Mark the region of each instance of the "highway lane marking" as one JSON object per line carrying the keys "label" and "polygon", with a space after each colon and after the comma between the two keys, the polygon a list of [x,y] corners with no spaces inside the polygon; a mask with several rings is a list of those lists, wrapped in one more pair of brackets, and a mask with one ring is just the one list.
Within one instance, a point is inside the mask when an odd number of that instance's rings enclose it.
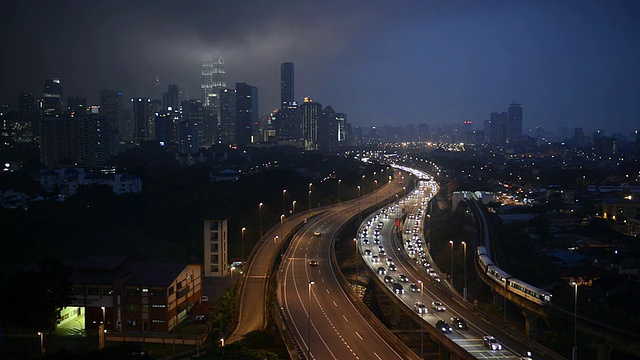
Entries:
{"label": "highway lane marking", "polygon": [[328,288],[324,289],[326,290],[327,294],[330,294],[330,292]]}
{"label": "highway lane marking", "polygon": [[382,359],[375,351],[374,354],[378,359],[382,360]]}
{"label": "highway lane marking", "polygon": [[325,282],[324,278],[321,279],[322,283],[326,283]]}
{"label": "highway lane marking", "polygon": [[344,317],[345,321],[349,322],[349,321],[345,315],[343,313],[343,319]]}
{"label": "highway lane marking", "polygon": [[335,301],[334,299],[333,303],[335,307],[338,307],[338,305]]}
{"label": "highway lane marking", "polygon": [[362,340],[364,339],[362,337],[356,330],[355,334]]}

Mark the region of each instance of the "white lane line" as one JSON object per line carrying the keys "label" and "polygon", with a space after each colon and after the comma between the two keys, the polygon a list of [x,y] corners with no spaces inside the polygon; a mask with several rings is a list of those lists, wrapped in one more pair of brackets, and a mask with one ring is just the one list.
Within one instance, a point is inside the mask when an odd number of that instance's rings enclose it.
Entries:
{"label": "white lane line", "polygon": [[345,321],[349,322],[349,321],[345,315],[343,313],[343,319],[344,317]]}
{"label": "white lane line", "polygon": [[338,305],[335,301],[334,299],[333,303],[335,307],[338,307]]}
{"label": "white lane line", "polygon": [[330,294],[328,287],[326,290],[327,294]]}
{"label": "white lane line", "polygon": [[382,359],[375,351],[374,354],[378,359],[382,360]]}
{"label": "white lane line", "polygon": [[364,339],[362,337],[356,330],[355,334],[362,340]]}
{"label": "white lane line", "polygon": [[321,279],[322,283],[326,283],[325,282],[324,278]]}

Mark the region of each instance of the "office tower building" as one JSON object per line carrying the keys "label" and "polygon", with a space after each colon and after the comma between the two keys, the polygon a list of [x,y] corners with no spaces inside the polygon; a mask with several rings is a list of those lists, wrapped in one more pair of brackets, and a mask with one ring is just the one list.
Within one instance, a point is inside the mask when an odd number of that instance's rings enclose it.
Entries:
{"label": "office tower building", "polygon": [[347,138],[347,114],[345,113],[336,113],[337,138],[338,143],[337,144],[338,148],[343,147]]}
{"label": "office tower building", "polygon": [[211,98],[216,98],[222,88],[226,87],[226,81],[225,79],[226,75],[224,67],[224,60],[222,56],[216,56],[204,59],[202,69],[202,82],[201,86],[202,96],[202,101],[205,106],[211,106]]}
{"label": "office tower building", "polygon": [[598,136],[594,142],[594,146],[595,156],[602,159],[611,159],[617,152],[617,140],[612,137]]}
{"label": "office tower building", "polygon": [[148,120],[150,115],[150,98],[132,98],[131,100],[133,108],[133,139],[137,141],[148,140],[149,138]]}
{"label": "office tower building", "polygon": [[178,139],[179,151],[183,153],[197,153],[199,150],[202,137],[200,129],[204,119],[205,109],[201,100],[199,99],[190,99],[181,103],[182,114],[182,118],[178,125]]}
{"label": "office tower building", "polygon": [[220,106],[219,129],[218,143],[225,144],[236,144],[236,90],[225,88],[220,91]]}
{"label": "office tower building", "polygon": [[281,107],[285,107],[286,105],[291,103],[295,101],[294,84],[294,64],[291,62],[286,62],[281,64]]}
{"label": "office tower building", "polygon": [[76,162],[85,166],[94,167],[101,167],[106,165],[110,156],[110,141],[109,120],[105,117],[98,114],[87,114],[76,116],[74,121],[76,150]]}
{"label": "office tower building", "polygon": [[169,108],[174,109],[178,109],[180,102],[179,95],[180,91],[178,85],[170,84],[166,93],[163,94],[163,110],[169,110]]}
{"label": "office tower building", "polygon": [[75,156],[75,144],[72,138],[72,118],[60,116],[45,116],[41,118],[40,129],[40,135],[39,139],[40,149],[40,162],[46,166],[51,167],[64,162],[72,162]]}
{"label": "office tower building", "polygon": [[171,144],[178,143],[178,125],[181,120],[181,113],[179,109],[173,109],[169,110],[165,110],[155,115],[155,138],[161,145],[165,146]]}
{"label": "office tower building", "polygon": [[336,118],[336,114],[334,110],[331,106],[326,106],[322,111],[318,125],[318,149],[325,153],[331,153],[335,147],[335,141],[334,137],[337,138],[337,130],[336,126],[337,122]]}
{"label": "office tower building", "polygon": [[236,144],[239,146],[245,146],[254,142],[257,142],[258,138],[254,139],[251,132],[252,126],[256,126],[258,122],[259,109],[258,96],[258,88],[245,83],[236,83]]}
{"label": "office tower building", "polygon": [[149,102],[149,110],[147,122],[147,127],[148,131],[147,140],[155,139],[155,115],[162,111],[162,104],[161,100],[155,99]]}
{"label": "office tower building", "polygon": [[489,143],[496,145],[504,145],[506,142],[506,135],[507,113],[503,112],[492,112],[490,116],[490,124]]}
{"label": "office tower building", "polygon": [[46,116],[56,114],[62,114],[62,88],[61,84],[60,79],[56,78],[46,79],[44,86],[43,96],[41,108],[42,114]]}
{"label": "office tower building", "polygon": [[277,117],[277,122],[276,126],[277,130],[277,136],[280,141],[290,142],[299,139],[301,136],[301,129],[299,108],[298,104],[295,100],[294,83],[294,64],[289,62],[281,64],[281,101],[280,110]]}
{"label": "office tower building", "polygon": [[86,99],[84,98],[73,95],[67,97],[67,110],[75,114],[76,115],[83,115],[87,113],[88,111],[86,104]]}
{"label": "office tower building", "polygon": [[19,94],[18,105],[18,109],[20,113],[21,117],[26,117],[34,111],[35,109],[34,97],[32,93],[21,93]]}
{"label": "office tower building", "polygon": [[109,141],[110,147],[109,151],[112,156],[119,154],[119,145],[129,139],[125,131],[125,126],[124,103],[122,91],[102,90],[100,93],[100,115],[106,118],[109,124]]}
{"label": "office tower building", "polygon": [[511,143],[518,139],[522,137],[523,119],[523,109],[521,104],[514,102],[509,104],[508,111],[508,119],[506,125],[506,137],[505,141],[508,143]]}
{"label": "office tower building", "polygon": [[585,144],[584,128],[578,127],[574,129],[573,141],[573,145],[579,148],[583,147]]}
{"label": "office tower building", "polygon": [[304,146],[305,150],[318,150],[319,145],[318,142],[318,126],[320,121],[320,117],[322,113],[322,107],[321,103],[313,102],[309,97],[305,97],[302,105],[300,106],[302,139],[304,140]]}

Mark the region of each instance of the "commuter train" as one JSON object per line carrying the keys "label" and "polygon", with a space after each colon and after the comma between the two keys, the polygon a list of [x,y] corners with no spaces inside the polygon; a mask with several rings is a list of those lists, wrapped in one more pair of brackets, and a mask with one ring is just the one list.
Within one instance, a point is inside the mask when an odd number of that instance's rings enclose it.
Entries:
{"label": "commuter train", "polygon": [[485,246],[477,246],[477,260],[480,267],[488,276],[491,279],[505,288],[505,289],[539,305],[545,306],[551,301],[552,295],[548,292],[531,285],[508,274],[494,264],[488,255]]}

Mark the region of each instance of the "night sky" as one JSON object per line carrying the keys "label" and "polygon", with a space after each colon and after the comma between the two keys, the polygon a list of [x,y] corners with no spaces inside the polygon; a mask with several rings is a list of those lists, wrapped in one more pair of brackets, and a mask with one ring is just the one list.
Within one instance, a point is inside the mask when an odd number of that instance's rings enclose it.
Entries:
{"label": "night sky", "polygon": [[284,1],[201,0],[195,1],[106,1],[4,0],[0,5],[3,56],[0,62],[0,102],[17,106],[18,92],[31,92],[40,97],[45,77],[58,77],[62,79],[65,102],[68,95],[86,96],[90,104],[97,104],[100,89],[120,89],[127,97],[156,96],[155,80],[158,75],[163,83],[161,92],[174,83],[187,87],[191,98],[200,98],[200,75],[202,58],[218,51],[225,59],[228,85],[243,81],[259,87],[260,113],[266,114],[279,104],[279,65],[289,60],[296,64],[296,97],[300,100],[305,96],[347,114],[351,124],[365,126],[388,124],[456,123],[471,119],[477,129],[492,111],[504,111],[513,99],[524,105],[524,129],[540,126],[554,132],[560,127],[584,127],[586,132],[603,128],[608,136],[615,131],[625,134],[640,127],[640,1],[540,0],[525,1],[455,0],[383,1]]}

